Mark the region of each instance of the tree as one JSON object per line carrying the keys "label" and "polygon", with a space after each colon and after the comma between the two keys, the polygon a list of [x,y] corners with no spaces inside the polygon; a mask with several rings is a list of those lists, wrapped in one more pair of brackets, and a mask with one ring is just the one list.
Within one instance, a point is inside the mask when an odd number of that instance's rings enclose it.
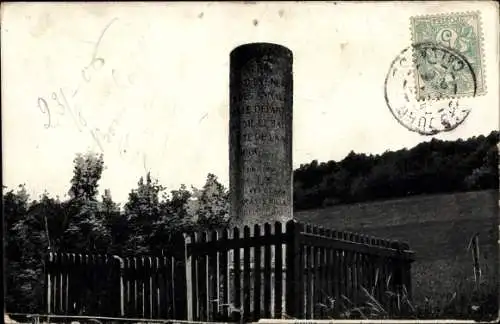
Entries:
{"label": "tree", "polygon": [[31,202],[24,216],[15,223],[10,234],[19,242],[23,242],[18,247],[19,256],[13,260],[9,260],[8,281],[8,290],[10,301],[20,304],[15,306],[16,310],[31,313],[41,311],[43,291],[44,274],[43,261],[46,256],[50,245],[48,232],[47,215],[58,211],[57,201],[49,197],[47,193],[44,193],[39,200]]}
{"label": "tree", "polygon": [[21,264],[23,244],[18,238],[18,227],[15,225],[23,220],[26,215],[29,205],[29,196],[24,185],[19,185],[17,191],[11,190],[5,192],[7,188],[4,186],[3,198],[5,234],[5,257],[6,261],[5,270],[5,283],[7,287],[5,303],[7,310],[17,309],[17,301],[23,292],[20,288],[19,273],[22,268]]}
{"label": "tree", "polygon": [[105,189],[99,209],[100,216],[104,221],[106,228],[110,235],[110,246],[108,252],[114,254],[123,254],[123,247],[127,241],[130,234],[128,230],[128,226],[126,217],[120,210],[120,206],[114,202],[111,193],[110,189]]}
{"label": "tree", "polygon": [[101,205],[97,200],[98,188],[98,183],[101,178],[104,167],[103,155],[98,155],[90,152],[83,155],[78,153],[74,161],[74,172],[69,191],[70,199],[66,204],[65,208],[68,226],[65,231],[64,247],[69,250],[104,253],[108,250],[111,239],[106,223],[102,213],[100,213]]}
{"label": "tree", "polygon": [[178,190],[172,190],[168,196],[165,192],[161,202],[160,203],[160,213],[158,219],[153,225],[153,232],[150,241],[150,248],[152,252],[161,254],[168,249],[175,248],[176,241],[183,233],[191,231],[195,229],[193,217],[191,213],[192,193],[188,190],[187,190],[185,185],[181,185]]}
{"label": "tree", "polygon": [[491,147],[488,151],[484,156],[482,165],[479,167],[474,169],[471,174],[466,177],[464,181],[468,189],[474,190],[481,189],[489,189],[498,188],[499,177],[498,151],[495,147]]}
{"label": "tree", "polygon": [[201,191],[194,189],[194,195],[196,198],[196,202],[193,202],[192,209],[194,215],[199,229],[208,230],[218,229],[227,227],[229,223],[229,194],[225,187],[220,183],[215,175],[210,173],[207,177],[206,182]]}
{"label": "tree", "polygon": [[78,154],[74,160],[74,172],[73,177],[71,180],[71,185],[69,192],[71,199],[76,200],[80,199],[87,200],[94,200],[95,202],[98,192],[98,183],[101,178],[104,166],[103,154],[98,155],[90,152],[83,154]]}
{"label": "tree", "polygon": [[499,133],[495,131],[489,135],[473,137],[466,140],[444,141],[433,139],[428,142],[423,142],[410,149],[404,149],[396,151],[387,151],[380,155],[365,155],[352,151],[340,162],[319,163],[315,160],[308,164],[302,164],[294,173],[294,210],[314,209],[329,205],[398,197],[410,195],[457,192],[472,189],[476,190],[498,188],[498,151]]}
{"label": "tree", "polygon": [[5,250],[7,259],[10,261],[18,260],[20,256],[19,249],[20,241],[16,239],[16,234],[14,231],[14,227],[17,222],[21,221],[26,214],[28,209],[29,200],[29,196],[25,187],[25,185],[19,185],[17,191],[11,190],[3,194],[3,203],[5,219],[5,235],[6,248]]}
{"label": "tree", "polygon": [[101,211],[105,213],[112,213],[119,212],[120,210],[119,205],[114,202],[111,195],[111,191],[109,189],[105,189],[104,195],[102,195],[102,198]]}
{"label": "tree", "polygon": [[157,179],[153,180],[149,172],[146,174],[146,182],[142,176],[138,183],[138,187],[130,192],[128,201],[123,208],[129,225],[129,230],[131,234],[126,244],[126,251],[130,254],[142,254],[150,252],[150,238],[153,233],[153,226],[159,219],[161,210],[159,194],[164,191],[164,187],[159,184]]}

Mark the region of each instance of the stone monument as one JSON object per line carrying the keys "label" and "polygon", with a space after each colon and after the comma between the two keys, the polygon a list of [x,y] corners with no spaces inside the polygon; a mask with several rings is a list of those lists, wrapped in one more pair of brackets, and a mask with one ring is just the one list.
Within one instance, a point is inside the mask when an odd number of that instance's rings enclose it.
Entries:
{"label": "stone monument", "polygon": [[229,132],[230,160],[230,214],[235,225],[250,225],[278,221],[285,222],[293,218],[292,116],[293,110],[293,76],[292,72],[293,56],[290,50],[280,45],[267,43],[252,43],[237,47],[230,53],[230,128]]}

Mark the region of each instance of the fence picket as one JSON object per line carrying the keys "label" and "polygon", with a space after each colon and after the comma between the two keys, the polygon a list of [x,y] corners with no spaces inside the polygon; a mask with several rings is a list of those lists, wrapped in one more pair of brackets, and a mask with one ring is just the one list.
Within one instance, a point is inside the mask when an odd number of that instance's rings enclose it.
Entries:
{"label": "fence picket", "polygon": [[[311,273],[311,317],[312,319],[316,318],[317,298],[318,280],[317,282],[318,256],[318,248],[314,244],[310,246],[311,250],[311,268],[309,269]],[[311,231],[315,238],[317,235],[317,227],[312,225],[311,227]]]}
{"label": "fence picket", "polygon": [[[209,304],[208,321],[214,321],[217,316],[218,312],[219,297],[218,294],[218,266],[217,251],[214,247],[208,255],[208,294]],[[216,231],[212,231],[210,237],[210,242],[216,242],[218,239],[218,235]]]}
{"label": "fence picket", "polygon": [[153,304],[152,277],[153,273],[152,272],[152,265],[151,256],[150,258],[149,256],[144,258],[145,271],[145,281],[144,285],[145,287],[145,291],[146,317],[149,318],[153,318],[153,312],[152,308]]}
{"label": "fence picket", "polygon": [[[305,299],[306,297],[306,304],[305,319],[311,319],[312,317],[311,311],[312,305],[312,299],[311,301],[312,293],[312,286],[313,288],[312,281],[312,248],[309,244],[305,247],[306,261],[305,259],[306,265],[305,269],[306,273],[305,275],[306,289]],[[305,232],[309,234],[311,231],[310,225],[306,225],[306,230]]]}
{"label": "fence picket", "polygon": [[[208,310],[207,277],[207,267],[208,255],[204,254],[198,258],[199,266],[198,270],[199,272],[199,278],[198,276],[199,284],[199,294],[200,298],[199,299],[200,315],[200,320],[204,321],[208,321]],[[206,232],[201,233],[200,242],[207,243],[208,241],[208,236]]]}
{"label": "fence picket", "polygon": [[[221,320],[228,320],[230,315],[228,311],[229,295],[230,286],[229,285],[229,279],[230,277],[228,271],[229,271],[228,262],[228,249],[223,249],[220,253],[220,267],[219,265],[220,273],[220,292],[219,296],[220,300],[220,304]],[[227,229],[222,230],[221,241],[223,246],[228,247],[230,246],[229,239],[229,234]]]}
{"label": "fence picket", "polygon": [[[244,250],[243,273],[243,315],[245,321],[248,321],[250,317],[251,291],[251,284],[250,280],[251,268],[250,247],[245,244]],[[244,241],[248,241],[250,238],[250,229],[247,225],[244,228]]]}
{"label": "fence picket", "polygon": [[[359,252],[353,252],[351,255],[352,259],[351,264],[351,270],[352,276],[351,283],[352,295],[352,299],[355,305],[359,305],[360,300],[359,299],[359,291],[361,284],[360,277],[361,257]],[[349,241],[359,244],[361,241],[359,236],[355,233],[351,233],[349,237]]]}
{"label": "fence picket", "polygon": [[[198,284],[198,265],[197,254],[191,254],[191,272],[192,302],[191,300],[193,315],[193,320],[199,320],[199,313],[198,300],[199,296],[198,287],[197,282]],[[191,242],[196,243],[198,242],[198,234],[193,232],[190,236]]]}
{"label": "fence picket", "polygon": [[240,234],[239,230],[236,226],[233,231],[233,242],[235,247],[234,250],[234,260],[233,264],[234,274],[234,300],[233,321],[240,321],[241,315],[241,265],[240,252],[241,250],[238,244],[240,240]]}
{"label": "fence picket", "polygon": [[59,257],[58,253],[54,253],[53,256],[54,268],[54,272],[52,277],[53,285],[53,293],[52,295],[53,299],[52,303],[54,311],[54,313],[60,313],[58,298],[59,294],[59,276],[60,272],[59,261]]}
{"label": "fence picket", "polygon": [[92,309],[92,313],[96,312],[100,307],[99,307],[102,302],[102,294],[99,288],[101,287],[101,279],[103,274],[101,270],[100,258],[100,254],[94,254],[93,257],[93,268],[91,271],[93,275],[94,287],[93,295],[92,298],[94,302]]}
{"label": "fence picket", "polygon": [[[332,272],[333,280],[333,284],[332,299],[333,297],[335,302],[334,306],[336,306],[334,312],[338,307],[341,302],[340,299],[340,289],[341,285],[340,276],[340,252],[336,249],[332,249],[332,266],[333,270]],[[332,231],[332,236],[331,236],[333,240],[339,240],[338,231]]]}
{"label": "fence picket", "polygon": [[157,261],[158,257],[149,257],[150,269],[150,292],[151,296],[150,298],[151,302],[150,306],[151,314],[151,318],[158,318],[158,290],[157,288],[159,284],[158,275]]}
{"label": "fence picket", "polygon": [[[326,301],[325,294],[327,290],[328,285],[327,268],[328,265],[327,260],[327,252],[326,248],[322,246],[319,250],[320,267],[319,271],[321,276],[319,276],[320,280],[318,290],[318,304],[317,308],[319,312],[319,318],[325,318],[325,309],[320,305],[324,305]],[[319,231],[319,235],[326,238],[326,229],[320,226]]]}
{"label": "fence picket", "polygon": [[75,276],[75,267],[76,261],[75,254],[71,253],[67,253],[66,271],[67,280],[66,287],[66,296],[65,313],[71,315],[73,314],[73,298],[74,284],[76,280],[78,280]]}
{"label": "fence picket", "polygon": [[[253,316],[252,320],[256,322],[260,318],[261,314],[261,265],[262,261],[261,256],[261,245],[254,247],[254,261],[253,263],[254,267],[253,276],[254,274],[253,293],[254,298],[253,301]],[[256,241],[260,241],[261,231],[260,227],[257,223],[254,227],[254,236]]]}
{"label": "fence picket", "polygon": [[[324,290],[323,292],[324,296],[323,309],[323,317],[328,317],[328,311],[331,306],[330,300],[334,295],[334,276],[333,257],[333,253],[332,249],[327,247],[325,250],[325,273],[326,273]],[[324,236],[332,239],[333,232],[329,229],[325,229]]]}
{"label": "fence picket", "polygon": [[[375,283],[374,282],[374,269],[373,265],[374,261],[371,255],[367,254],[363,254],[363,276],[364,284],[371,294],[374,295],[375,288],[374,287]],[[370,237],[366,236],[364,236],[365,244],[370,245],[375,245],[375,241]]]}
{"label": "fence picket", "polygon": [[[280,319],[282,318],[283,296],[283,252],[282,245],[280,241],[276,241],[274,247],[275,254],[274,277],[274,317]],[[280,236],[283,232],[282,224],[279,222],[275,222],[274,227],[276,236]],[[287,267],[287,275],[286,273],[287,282],[294,279],[289,278],[288,271],[289,271]],[[286,293],[288,294],[288,289]]]}
{"label": "fence picket", "polygon": [[265,318],[271,318],[271,276],[272,272],[271,267],[272,266],[271,261],[272,256],[271,253],[271,249],[272,245],[268,242],[272,237],[271,228],[271,224],[267,223],[264,226],[264,242],[266,242],[264,249],[264,273],[263,277],[264,283],[264,287],[263,316]]}

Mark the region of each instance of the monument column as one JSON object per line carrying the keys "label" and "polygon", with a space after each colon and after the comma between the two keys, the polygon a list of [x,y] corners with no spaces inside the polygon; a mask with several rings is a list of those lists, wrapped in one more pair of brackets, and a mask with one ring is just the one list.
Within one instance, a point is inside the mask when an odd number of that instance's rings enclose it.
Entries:
{"label": "monument column", "polygon": [[230,160],[230,213],[235,225],[249,225],[278,221],[287,221],[293,218],[292,116],[293,108],[293,76],[292,72],[293,56],[290,50],[280,45],[265,43],[253,43],[237,47],[230,53],[230,128],[229,132]]}

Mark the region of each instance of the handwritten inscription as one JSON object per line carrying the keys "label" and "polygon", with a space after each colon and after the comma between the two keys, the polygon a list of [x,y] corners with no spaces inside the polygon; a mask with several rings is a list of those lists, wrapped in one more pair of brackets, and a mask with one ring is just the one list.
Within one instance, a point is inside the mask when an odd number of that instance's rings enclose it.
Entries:
{"label": "handwritten inscription", "polygon": [[71,116],[76,125],[80,131],[87,126],[87,121],[83,116],[81,108],[70,101],[71,99],[76,97],[76,96],[84,85],[92,81],[94,74],[100,71],[105,64],[105,58],[98,56],[98,53],[100,45],[106,32],[117,19],[117,17],[108,23],[101,33],[97,41],[94,45],[93,52],[88,64],[81,68],[81,73],[80,84],[72,91],[68,92],[61,88],[51,93],[50,98],[51,104],[43,97],[39,97],[37,100],[38,107],[42,112],[47,114],[48,121],[45,125],[46,128],[56,127],[59,124],[54,122],[52,111],[53,109],[57,109],[58,115],[63,116],[68,112]]}
{"label": "handwritten inscription", "polygon": [[[122,106],[115,117],[106,125],[99,127],[94,126],[88,119],[82,107],[78,102],[79,96],[99,75],[104,76],[109,76],[115,85],[119,88],[123,88],[124,84],[129,83],[122,73],[110,65],[106,58],[99,52],[107,32],[118,19],[114,18],[103,29],[93,47],[91,56],[86,64],[80,69],[79,82],[77,86],[71,89],[61,87],[54,91],[49,96],[42,96],[38,97],[36,103],[37,107],[42,114],[46,116],[44,127],[47,129],[56,128],[61,125],[61,118],[70,118],[80,133],[86,131],[101,151],[104,152],[105,144],[115,143],[119,154],[122,158],[131,157],[127,150],[129,146],[129,133],[120,134],[117,130],[121,120],[126,112],[126,107]],[[147,158],[144,153],[137,152],[133,157],[140,158],[145,165]]]}
{"label": "handwritten inscription", "polygon": [[80,132],[86,129],[103,152],[102,139],[98,134],[99,130],[89,126],[80,106],[71,100],[75,98],[82,88],[84,86],[92,81],[96,73],[100,71],[104,66],[106,62],[104,58],[98,55],[100,45],[106,32],[117,19],[117,17],[108,23],[103,30],[94,46],[92,54],[88,64],[81,68],[81,73],[80,84],[73,90],[68,92],[61,88],[51,93],[49,101],[43,97],[39,97],[37,100],[38,107],[42,113],[47,114],[47,122],[44,126],[47,128],[54,128],[60,124],[54,118],[54,110],[60,116],[65,116],[67,112],[73,120],[76,126]]}

